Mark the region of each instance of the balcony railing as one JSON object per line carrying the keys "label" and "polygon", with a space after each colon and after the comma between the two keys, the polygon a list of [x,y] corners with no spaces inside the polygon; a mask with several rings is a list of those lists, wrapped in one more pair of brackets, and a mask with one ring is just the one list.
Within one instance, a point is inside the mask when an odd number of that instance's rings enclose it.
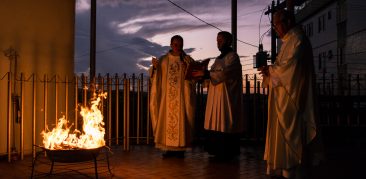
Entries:
{"label": "balcony railing", "polygon": [[[24,154],[35,154],[35,145],[42,145],[41,131],[45,130],[47,124],[51,129],[56,123],[58,118],[64,115],[73,125],[73,129],[81,129],[80,115],[78,114],[80,105],[87,105],[93,91],[108,92],[107,98],[102,100],[101,110],[104,117],[106,132],[105,138],[108,146],[122,146],[124,150],[130,150],[130,144],[153,144],[153,138],[149,116],[149,90],[150,82],[148,77],[142,74],[138,75],[132,74],[98,75],[97,79],[90,79],[86,76],[61,77],[57,75],[51,76],[45,75],[40,77],[34,74],[27,76],[22,74],[13,79],[13,75],[7,72],[0,77],[0,99],[0,119],[0,146],[0,155],[7,155],[9,162],[15,155],[23,159]],[[362,127],[366,126],[365,76],[359,75],[350,75],[343,82],[349,86],[342,95],[335,87],[341,82],[333,76],[328,77],[324,76],[317,79],[320,108],[320,125],[325,126],[345,126]],[[249,139],[263,142],[265,136],[267,119],[267,101],[268,89],[261,86],[261,80],[259,75],[243,75],[243,98],[245,119],[248,119],[248,131],[242,135],[242,139]],[[197,84],[197,91],[196,138],[201,136],[203,131],[203,124],[207,90],[201,84]]]}

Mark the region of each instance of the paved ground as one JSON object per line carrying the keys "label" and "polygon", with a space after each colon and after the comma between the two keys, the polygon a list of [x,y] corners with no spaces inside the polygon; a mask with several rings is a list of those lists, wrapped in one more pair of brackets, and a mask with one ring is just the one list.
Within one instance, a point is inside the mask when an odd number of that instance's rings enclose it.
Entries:
{"label": "paved ground", "polygon": [[[271,178],[265,175],[265,163],[262,159],[264,149],[260,146],[243,146],[241,149],[241,154],[238,159],[229,161],[218,161],[203,152],[201,148],[197,147],[186,153],[186,158],[162,158],[160,152],[151,146],[140,145],[138,146],[131,146],[131,151],[123,151],[121,147],[111,149],[114,154],[110,154],[110,166],[112,174],[108,172],[107,161],[103,152],[98,158],[98,174],[99,178],[139,178],[186,178],[213,179],[217,178],[232,179],[240,178],[255,179],[267,179]],[[328,178],[350,179],[351,178],[366,178],[366,174],[359,176],[363,171],[365,164],[366,154],[365,150],[358,146],[329,146],[327,149],[327,161],[318,167],[312,169],[311,178],[317,179]],[[92,162],[69,164],[56,163],[53,170],[53,175],[47,175],[51,167],[50,163],[47,158],[42,155],[38,158],[35,167],[35,178],[95,178],[94,163]],[[24,160],[20,160],[9,163],[5,160],[0,160],[0,178],[30,178],[32,169],[32,160],[31,156],[26,156]]]}

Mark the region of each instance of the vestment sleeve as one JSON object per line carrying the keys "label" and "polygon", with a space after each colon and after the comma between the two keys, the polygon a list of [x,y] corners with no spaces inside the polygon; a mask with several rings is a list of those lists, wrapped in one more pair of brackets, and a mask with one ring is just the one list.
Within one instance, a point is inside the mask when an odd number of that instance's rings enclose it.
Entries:
{"label": "vestment sleeve", "polygon": [[214,64],[211,69],[210,73],[211,81],[213,85],[216,85],[227,80],[239,78],[241,78],[241,66],[239,58],[237,54],[233,52],[231,52],[225,56],[223,60],[217,59],[215,60]]}

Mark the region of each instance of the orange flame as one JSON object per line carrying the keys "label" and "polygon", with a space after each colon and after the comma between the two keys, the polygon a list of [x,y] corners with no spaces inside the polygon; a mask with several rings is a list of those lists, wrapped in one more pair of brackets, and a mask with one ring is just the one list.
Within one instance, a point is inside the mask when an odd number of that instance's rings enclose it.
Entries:
{"label": "orange flame", "polygon": [[83,118],[83,133],[79,134],[81,133],[77,129],[72,133],[70,133],[70,128],[67,121],[64,116],[59,119],[56,127],[49,131],[47,125],[46,127],[47,133],[45,130],[40,133],[43,137],[43,143],[45,148],[52,150],[56,150],[72,148],[76,148],[91,149],[100,147],[105,145],[104,134],[105,136],[105,131],[104,127],[103,116],[101,112],[98,108],[100,102],[102,97],[106,98],[107,93],[98,94],[98,98],[92,101],[91,102],[91,107],[81,107],[80,113]]}

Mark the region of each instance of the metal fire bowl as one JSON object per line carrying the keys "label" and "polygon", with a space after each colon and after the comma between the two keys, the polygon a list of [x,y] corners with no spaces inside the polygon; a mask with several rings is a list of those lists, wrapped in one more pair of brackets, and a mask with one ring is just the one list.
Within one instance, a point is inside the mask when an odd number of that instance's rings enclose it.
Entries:
{"label": "metal fire bowl", "polygon": [[88,161],[96,159],[100,152],[100,151],[103,147],[103,146],[98,148],[92,149],[78,149],[58,150],[50,150],[42,147],[46,152],[47,156],[50,160],[54,162],[67,163],[72,163]]}

